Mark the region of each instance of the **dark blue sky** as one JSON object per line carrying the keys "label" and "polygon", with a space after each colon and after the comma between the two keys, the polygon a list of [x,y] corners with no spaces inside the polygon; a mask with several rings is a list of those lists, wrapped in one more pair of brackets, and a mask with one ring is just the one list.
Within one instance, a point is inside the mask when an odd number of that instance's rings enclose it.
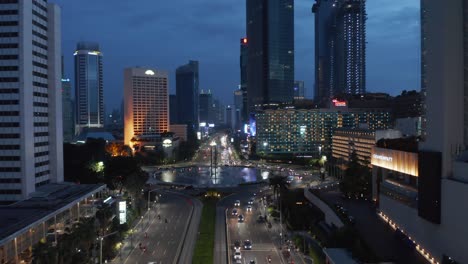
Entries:
{"label": "dark blue sky", "polygon": [[[95,41],[99,43],[104,54],[104,92],[106,109],[120,107],[123,91],[123,68],[135,66],[146,66],[169,71],[171,93],[175,91],[175,70],[177,66],[187,63],[189,59],[200,60],[200,89],[209,89],[226,104],[231,104],[233,100],[233,92],[239,82],[239,39],[245,35],[245,0],[174,0],[166,1],[144,0],[81,0],[77,1],[63,0],[55,0],[62,8],[62,28],[63,50],[66,63],[65,72],[67,76],[73,79],[73,54],[77,41]],[[419,0],[367,0],[367,87],[368,91],[381,91],[396,95],[403,90],[419,89],[419,42]],[[305,81],[306,93],[309,98],[313,96],[314,64],[314,17],[311,11],[312,0],[295,0],[295,50],[296,54],[295,71],[296,79]]]}

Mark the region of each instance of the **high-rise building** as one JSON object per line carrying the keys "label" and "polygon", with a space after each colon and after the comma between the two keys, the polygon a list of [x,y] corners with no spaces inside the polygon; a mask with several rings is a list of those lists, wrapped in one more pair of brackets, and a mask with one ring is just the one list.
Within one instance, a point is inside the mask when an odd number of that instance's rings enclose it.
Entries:
{"label": "high-rise building", "polygon": [[421,27],[422,85],[424,136],[417,147],[410,151],[398,149],[408,145],[399,143],[394,146],[387,144],[374,148],[371,161],[373,168],[373,195],[379,206],[380,217],[405,237],[401,240],[413,244],[418,252],[430,263],[468,263],[468,252],[466,248],[466,237],[468,233],[468,204],[462,201],[468,200],[468,154],[465,149],[468,144],[468,81],[468,61],[464,58],[468,57],[468,6],[465,1],[421,0]]}
{"label": "high-rise building", "polygon": [[173,94],[171,94],[170,96],[169,94],[170,116],[170,124],[178,124],[178,113],[177,100],[177,96]]}
{"label": "high-rise building", "polygon": [[57,5],[49,4],[44,0],[35,1],[20,1],[21,4],[10,2],[6,4],[0,4],[0,24],[6,25],[0,35],[0,63],[2,71],[0,71],[0,106],[0,202],[6,203],[25,199],[40,186],[50,183],[63,182],[63,140],[62,117],[61,60],[60,10]]}
{"label": "high-rise building", "polygon": [[210,123],[214,123],[215,115],[213,109],[213,96],[210,90],[205,91],[201,89],[199,96],[199,118],[200,122]]}
{"label": "high-rise building", "polygon": [[364,94],[366,91],[366,77],[365,62],[366,40],[366,30],[365,25],[366,21],[365,0],[338,0],[334,1],[324,0],[316,0],[312,8],[312,12],[315,13],[315,89],[314,99],[319,103],[327,101],[331,97],[344,93],[349,94]]}
{"label": "high-rise building", "polygon": [[190,60],[188,64],[180,66],[176,70],[176,87],[177,103],[179,111],[178,112],[178,122],[182,124],[189,124],[193,125],[198,126],[199,120],[198,113],[199,115],[199,65],[198,61],[194,61]]}
{"label": "high-rise building", "polygon": [[244,108],[244,94],[243,90],[239,89],[234,91],[234,120],[233,124],[235,129],[238,130],[241,128],[242,124],[242,115]]}
{"label": "high-rise building", "polygon": [[62,106],[63,112],[62,110],[63,120],[63,138],[64,142],[69,142],[73,140],[75,128],[74,117],[74,108],[73,101],[71,93],[72,88],[70,79],[65,76],[64,70],[64,66],[63,55],[62,58],[62,68],[61,66],[62,77],[61,81],[62,87]]}
{"label": "high-rise building", "polygon": [[272,103],[288,103],[293,101],[294,69],[294,4],[293,0],[248,0],[246,3],[246,17],[248,48],[247,75],[248,112],[252,112],[256,105],[262,105]]}
{"label": "high-rise building", "polygon": [[232,128],[233,124],[232,119],[233,114],[233,110],[231,106],[229,105],[227,105],[225,111],[226,117],[225,121],[226,121],[225,123],[227,127]]}
{"label": "high-rise building", "polygon": [[294,84],[294,99],[297,100],[305,99],[305,92],[304,85],[304,81],[295,81]]}
{"label": "high-rise building", "polygon": [[240,43],[240,90],[242,94],[242,108],[239,108],[241,113],[241,118],[242,122],[247,122],[248,120],[248,107],[247,80],[247,73],[248,51],[248,39],[246,38],[241,38]]}
{"label": "high-rise building", "polygon": [[76,119],[76,134],[81,133],[86,128],[102,128],[104,125],[104,117],[103,80],[102,54],[99,47],[99,44],[90,42],[81,42],[77,44],[77,49],[74,53],[75,69],[75,91]]}
{"label": "high-rise building", "polygon": [[128,68],[124,70],[124,106],[125,110],[124,117],[124,140],[125,144],[135,148],[140,145],[139,142],[147,142],[158,138],[160,134],[169,131],[169,99],[168,76],[166,71],[144,68]]}

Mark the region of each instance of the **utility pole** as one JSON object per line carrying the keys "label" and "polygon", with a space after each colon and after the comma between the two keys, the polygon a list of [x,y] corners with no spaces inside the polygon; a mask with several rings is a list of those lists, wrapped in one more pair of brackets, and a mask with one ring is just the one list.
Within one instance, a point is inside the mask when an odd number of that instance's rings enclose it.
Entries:
{"label": "utility pole", "polygon": [[110,233],[104,236],[100,236],[96,239],[98,239],[100,243],[100,254],[99,263],[102,264],[102,243],[103,239],[107,237],[115,234],[119,232],[117,231]]}

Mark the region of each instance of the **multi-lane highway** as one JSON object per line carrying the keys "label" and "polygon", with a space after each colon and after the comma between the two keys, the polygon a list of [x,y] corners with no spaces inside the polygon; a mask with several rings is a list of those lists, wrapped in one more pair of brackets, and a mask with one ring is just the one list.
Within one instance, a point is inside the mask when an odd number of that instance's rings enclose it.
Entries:
{"label": "multi-lane highway", "polygon": [[[120,263],[136,264],[143,263],[145,264],[150,263],[158,264],[177,263],[179,255],[182,251],[184,238],[187,240],[189,251],[195,240],[195,236],[186,237],[186,231],[190,231],[190,225],[191,218],[198,224],[200,206],[191,199],[177,194],[167,193],[163,193],[157,206],[151,210],[150,216],[148,222],[148,216],[144,217],[141,223],[136,226],[136,230],[133,236],[128,239],[125,243],[130,243],[130,247],[126,247],[128,252],[123,252]],[[194,210],[198,210],[196,216],[192,218]]]}

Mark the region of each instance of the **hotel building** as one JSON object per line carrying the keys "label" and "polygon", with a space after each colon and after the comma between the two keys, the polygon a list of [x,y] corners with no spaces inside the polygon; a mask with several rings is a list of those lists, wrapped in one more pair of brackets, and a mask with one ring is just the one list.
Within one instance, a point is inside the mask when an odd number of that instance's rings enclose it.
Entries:
{"label": "hotel building", "polygon": [[168,76],[166,71],[144,68],[126,68],[124,72],[124,143],[132,147],[136,151],[140,146],[145,145],[149,142],[159,142],[161,134],[169,131],[169,99]]}

